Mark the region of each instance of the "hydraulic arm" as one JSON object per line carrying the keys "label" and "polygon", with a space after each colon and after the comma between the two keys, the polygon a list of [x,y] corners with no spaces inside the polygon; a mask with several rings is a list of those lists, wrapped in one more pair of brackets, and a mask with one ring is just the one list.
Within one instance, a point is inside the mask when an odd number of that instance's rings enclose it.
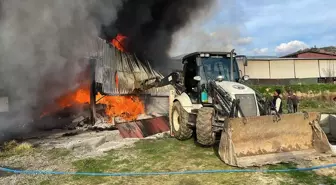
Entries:
{"label": "hydraulic arm", "polygon": [[177,72],[174,72],[161,79],[157,77],[151,78],[143,81],[140,85],[140,90],[144,91],[152,88],[163,87],[168,85],[172,85],[175,89],[177,93],[177,94],[181,94],[185,91],[185,87],[183,85],[182,81],[181,74]]}

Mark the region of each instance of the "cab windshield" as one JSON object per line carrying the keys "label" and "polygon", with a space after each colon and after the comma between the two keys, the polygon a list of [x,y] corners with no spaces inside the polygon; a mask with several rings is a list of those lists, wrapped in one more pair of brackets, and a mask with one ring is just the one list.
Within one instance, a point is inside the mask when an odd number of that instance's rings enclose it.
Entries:
{"label": "cab windshield", "polygon": [[[202,62],[204,74],[207,79],[210,80],[214,80],[219,76],[223,76],[225,81],[231,81],[230,77],[231,75],[231,63],[230,58],[225,57],[218,57],[214,58],[202,58]],[[234,58],[233,65],[234,79],[239,79],[239,73],[237,64],[235,59]]]}

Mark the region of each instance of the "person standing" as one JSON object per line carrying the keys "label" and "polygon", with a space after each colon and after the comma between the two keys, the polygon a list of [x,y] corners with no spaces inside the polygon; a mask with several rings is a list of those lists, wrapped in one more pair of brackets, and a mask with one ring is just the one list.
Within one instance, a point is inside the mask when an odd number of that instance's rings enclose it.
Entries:
{"label": "person standing", "polygon": [[288,113],[294,113],[294,109],[293,100],[292,98],[293,94],[291,90],[289,90],[288,93],[287,101],[287,105]]}
{"label": "person standing", "polygon": [[298,110],[299,98],[294,94],[292,94],[291,97],[293,104],[293,111],[295,114]]}
{"label": "person standing", "polygon": [[281,95],[281,91],[280,89],[276,89],[274,93],[273,100],[272,105],[273,103],[272,109],[271,107],[272,114],[279,113],[277,114],[282,114],[283,110],[282,112],[282,100],[280,96]]}

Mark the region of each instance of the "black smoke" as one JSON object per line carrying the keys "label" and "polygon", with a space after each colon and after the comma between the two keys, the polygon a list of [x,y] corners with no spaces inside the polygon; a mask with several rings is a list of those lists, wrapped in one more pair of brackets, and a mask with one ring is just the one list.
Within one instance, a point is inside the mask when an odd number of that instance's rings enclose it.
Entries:
{"label": "black smoke", "polygon": [[135,0],[127,0],[122,3],[121,7],[117,13],[116,19],[110,23],[101,25],[101,37],[109,41],[115,38],[116,34],[120,33],[128,37],[125,47],[128,51],[133,52],[145,59],[149,60],[152,66],[160,71],[165,68],[169,61],[168,52],[172,44],[174,34],[189,23],[192,19],[196,19],[199,11],[209,8],[216,0],[147,0],[143,1]]}
{"label": "black smoke", "polygon": [[[174,33],[185,26],[191,20],[195,18],[201,10],[208,8],[216,0],[26,0],[0,0],[0,97],[10,97],[10,115],[0,116],[0,141],[9,139],[17,134],[26,133],[32,128],[30,124],[39,114],[38,110],[43,109],[44,105],[50,103],[58,97],[78,85],[76,79],[78,75],[83,69],[83,65],[78,64],[77,60],[87,55],[89,49],[92,42],[99,35],[109,41],[113,39],[118,32],[128,37],[126,49],[150,60],[153,67],[159,68],[165,66],[168,60],[167,52],[171,46]],[[2,95],[2,91],[7,92]]]}
{"label": "black smoke", "polygon": [[[33,120],[38,119],[41,111],[45,105],[51,104],[58,97],[72,89],[80,82],[76,81],[77,76],[83,69],[83,65],[79,64],[78,59],[87,56],[90,37],[96,39],[99,32],[89,14],[95,2],[96,6],[101,6],[93,0],[29,0],[25,1],[19,0],[0,0],[0,102],[1,106],[0,111],[0,142],[12,138],[12,137],[30,132],[34,127]],[[108,14],[103,11],[98,11],[105,14],[105,19],[113,20],[116,16],[111,12],[116,12],[117,2],[113,5],[109,6]],[[2,109],[4,104],[1,100],[8,97],[9,112]]]}

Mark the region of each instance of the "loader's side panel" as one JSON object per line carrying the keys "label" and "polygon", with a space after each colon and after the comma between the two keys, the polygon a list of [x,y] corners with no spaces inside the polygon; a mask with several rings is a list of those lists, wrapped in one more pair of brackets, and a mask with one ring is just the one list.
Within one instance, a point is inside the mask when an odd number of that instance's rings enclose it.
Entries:
{"label": "loader's side panel", "polygon": [[282,115],[280,120],[277,121],[275,116],[266,116],[228,119],[225,124],[225,128],[222,134],[219,153],[224,162],[236,166],[263,165],[264,163],[283,162],[296,157],[299,156],[311,155],[313,153],[324,153],[332,151],[326,136],[319,125],[319,113],[310,113],[306,114],[290,114]]}

